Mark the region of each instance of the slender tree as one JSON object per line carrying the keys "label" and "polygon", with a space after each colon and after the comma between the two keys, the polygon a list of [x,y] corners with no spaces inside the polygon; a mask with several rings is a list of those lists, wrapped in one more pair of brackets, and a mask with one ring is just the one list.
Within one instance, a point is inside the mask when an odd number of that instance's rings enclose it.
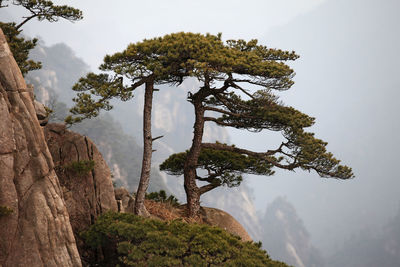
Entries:
{"label": "slender tree", "polygon": [[[219,36],[216,36],[220,43],[212,45],[213,52],[205,54],[201,51],[196,54],[189,55],[192,72],[203,84],[197,92],[189,95],[188,100],[193,104],[195,113],[194,134],[191,147],[187,152],[172,155],[159,167],[170,174],[177,175],[184,174],[184,184],[187,197],[188,216],[196,217],[200,208],[200,195],[222,185],[235,186],[240,184],[242,178],[241,173],[249,173],[263,175],[273,175],[273,167],[289,170],[294,170],[298,168],[309,171],[314,170],[322,177],[331,177],[341,179],[347,179],[353,177],[351,168],[339,164],[339,160],[335,159],[332,154],[326,151],[327,143],[314,137],[314,133],[308,133],[303,129],[313,125],[314,119],[278,101],[278,97],[273,94],[273,90],[288,90],[293,84],[294,71],[285,62],[299,58],[295,53],[268,48],[257,44],[257,40],[246,41],[242,40],[229,40],[224,44]],[[237,128],[257,132],[264,130],[279,131],[285,140],[274,149],[267,150],[263,152],[256,152],[220,143],[202,143],[205,122],[213,122],[220,126]],[[244,89],[245,84],[259,89],[254,92]],[[196,169],[205,169],[205,175],[200,175]],[[196,180],[207,183],[200,187],[196,184]]]}
{"label": "slender tree", "polygon": [[7,0],[0,0],[0,8],[5,8],[9,6],[9,3],[16,6],[20,6],[29,12],[27,16],[22,17],[22,21],[18,23],[12,22],[0,22],[0,26],[5,34],[8,43],[16,61],[21,70],[22,74],[26,74],[27,72],[41,68],[41,63],[29,59],[29,52],[36,46],[38,39],[34,38],[30,40],[21,35],[22,30],[21,28],[24,24],[33,19],[36,19],[40,21],[46,20],[50,22],[56,22],[61,18],[65,19],[72,22],[80,20],[83,18],[81,10],[65,5],[54,5],[52,1],[44,0],[15,0],[11,1]]}

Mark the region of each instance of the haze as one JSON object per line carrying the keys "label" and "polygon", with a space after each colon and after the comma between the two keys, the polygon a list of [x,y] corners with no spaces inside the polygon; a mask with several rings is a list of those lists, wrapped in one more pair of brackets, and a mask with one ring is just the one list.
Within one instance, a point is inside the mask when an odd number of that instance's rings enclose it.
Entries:
{"label": "haze", "polygon": [[[340,181],[320,178],[315,174],[298,171],[297,173],[278,172],[274,177],[250,177],[249,183],[254,192],[255,203],[259,210],[264,211],[268,203],[278,196],[285,196],[294,206],[311,234],[314,245],[325,252],[341,244],[352,235],[365,228],[379,229],[395,216],[400,204],[400,177],[396,171],[400,139],[399,103],[400,74],[398,66],[400,41],[399,32],[400,20],[397,13],[400,8],[399,0],[350,0],[333,0],[237,1],[185,1],[181,0],[165,1],[87,1],[71,1],[67,3],[84,11],[84,20],[73,24],[66,22],[53,23],[35,22],[25,26],[24,33],[31,36],[39,35],[48,45],[60,42],[66,43],[95,70],[105,54],[119,51],[125,48],[128,43],[179,31],[223,33],[223,38],[259,39],[260,43],[273,47],[296,51],[301,57],[293,66],[297,74],[294,87],[281,95],[284,102],[316,118],[317,124],[311,129],[320,138],[328,142],[328,149],[354,170],[356,178],[349,181]],[[232,144],[262,151],[269,148],[275,137],[268,133],[254,134],[230,130]],[[68,1],[53,1],[63,3]]]}

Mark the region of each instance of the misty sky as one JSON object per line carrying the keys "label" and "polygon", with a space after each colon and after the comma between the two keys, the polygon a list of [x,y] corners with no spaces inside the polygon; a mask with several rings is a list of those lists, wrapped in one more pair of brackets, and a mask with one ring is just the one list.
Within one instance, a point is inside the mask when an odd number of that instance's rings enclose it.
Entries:
{"label": "misty sky", "polygon": [[[145,38],[157,37],[173,32],[185,31],[217,34],[222,31],[224,38],[240,38],[245,39],[260,38],[269,30],[275,26],[287,23],[295,17],[308,11],[325,0],[254,0],[242,1],[237,0],[225,1],[206,0],[200,1],[175,0],[167,1],[158,0],[140,1],[128,1],[118,0],[112,1],[86,0],[84,1],[52,1],[61,4],[68,4],[82,10],[84,14],[84,20],[74,23],[63,21],[57,23],[37,22],[31,22],[25,26],[25,32],[32,36],[41,35],[48,45],[60,42],[65,42],[76,51],[77,55],[82,58],[94,68],[98,66],[106,53],[112,53],[124,49],[129,43],[140,41]],[[14,8],[15,12],[21,9]]]}
{"label": "misty sky", "polygon": [[[357,178],[350,181],[339,181],[331,179],[321,179],[316,175],[299,171],[295,173],[278,172],[274,177],[252,177],[249,181],[254,191],[256,207],[262,211],[276,196],[285,196],[294,205],[317,246],[328,249],[365,227],[379,228],[400,209],[400,178],[396,170],[400,140],[399,103],[400,74],[398,69],[400,37],[398,12],[400,5],[398,0],[256,0],[240,1],[236,0],[192,1],[175,0],[169,1],[86,1],[55,1],[69,4],[83,10],[85,19],[79,22],[40,23],[34,22],[26,26],[24,32],[32,36],[40,35],[48,45],[64,41],[95,70],[105,54],[121,51],[128,43],[179,31],[223,33],[223,38],[259,39],[264,45],[296,51],[301,57],[293,66],[297,74],[294,87],[281,95],[285,102],[316,118],[317,124],[311,129],[319,137],[329,142],[328,149],[353,168]],[[232,142],[244,147],[257,150],[269,149],[276,139],[274,134],[262,133],[258,135],[230,130]]]}

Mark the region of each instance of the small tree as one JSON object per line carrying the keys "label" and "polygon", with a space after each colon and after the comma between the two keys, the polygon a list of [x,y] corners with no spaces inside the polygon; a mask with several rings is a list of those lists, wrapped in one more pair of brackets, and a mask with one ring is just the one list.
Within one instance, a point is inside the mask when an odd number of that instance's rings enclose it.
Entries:
{"label": "small tree", "polygon": [[[265,47],[257,44],[257,40],[246,41],[242,40],[230,40],[223,44],[220,35],[215,37],[219,41],[211,45],[212,51],[208,53],[202,51],[188,55],[186,62],[190,63],[189,67],[194,74],[203,84],[197,92],[189,94],[188,100],[193,104],[195,114],[194,135],[191,147],[187,152],[172,155],[160,166],[162,170],[175,175],[184,175],[184,183],[188,204],[188,215],[192,217],[198,214],[200,207],[200,195],[220,185],[235,186],[240,184],[242,178],[241,173],[249,173],[263,175],[273,175],[273,166],[282,169],[293,170],[300,168],[304,170],[314,170],[322,177],[332,177],[340,179],[347,179],[353,177],[352,170],[346,166],[339,165],[340,161],[334,158],[332,154],[326,151],[327,143],[315,138],[314,134],[305,132],[304,129],[313,125],[314,119],[278,101],[278,97],[273,94],[271,90],[288,90],[293,84],[294,71],[284,62],[299,58],[295,53]],[[280,131],[285,140],[274,149],[263,152],[256,152],[219,143],[202,143],[205,122],[213,122],[220,126],[225,126],[257,132],[264,130]],[[252,93],[245,89],[242,85],[251,85],[260,89]],[[209,183],[201,187],[197,187],[196,180],[203,181]],[[204,169],[207,174],[202,176],[198,174],[197,169]]]}
{"label": "small tree", "polygon": [[0,8],[7,8],[10,1],[12,5],[24,7],[29,13],[29,15],[25,16],[20,23],[10,22],[11,23],[0,22],[0,26],[5,34],[8,43],[16,61],[21,70],[22,74],[25,74],[30,71],[41,68],[41,63],[32,60],[28,60],[30,50],[32,50],[36,45],[38,40],[35,38],[31,40],[28,40],[21,36],[21,27],[29,21],[35,18],[41,21],[46,20],[50,22],[56,22],[61,18],[71,21],[71,22],[79,20],[83,18],[81,11],[66,5],[59,6],[52,3],[52,1],[44,0],[15,0],[11,1],[7,0],[0,0]]}

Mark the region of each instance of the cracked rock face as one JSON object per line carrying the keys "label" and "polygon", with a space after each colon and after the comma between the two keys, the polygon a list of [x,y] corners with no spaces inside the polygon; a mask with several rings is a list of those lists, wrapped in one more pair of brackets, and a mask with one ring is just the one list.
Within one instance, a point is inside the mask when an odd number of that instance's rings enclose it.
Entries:
{"label": "cracked rock face", "polygon": [[32,88],[28,88],[18,67],[9,49],[2,31],[0,29],[0,206],[12,209],[12,213],[7,215],[0,215],[0,267],[15,266],[82,266],[79,256],[66,207],[63,200],[61,188],[55,172],[52,158],[45,141],[43,132],[37,119],[34,105]]}
{"label": "cracked rock face", "polygon": [[45,138],[47,143],[55,165],[55,168],[63,193],[77,245],[84,264],[86,259],[90,258],[94,255],[86,255],[85,248],[79,233],[88,228],[95,220],[100,215],[108,210],[117,211],[117,203],[114,193],[110,170],[98,149],[90,139],[77,133],[67,130],[63,124],[48,123],[44,128]]}

